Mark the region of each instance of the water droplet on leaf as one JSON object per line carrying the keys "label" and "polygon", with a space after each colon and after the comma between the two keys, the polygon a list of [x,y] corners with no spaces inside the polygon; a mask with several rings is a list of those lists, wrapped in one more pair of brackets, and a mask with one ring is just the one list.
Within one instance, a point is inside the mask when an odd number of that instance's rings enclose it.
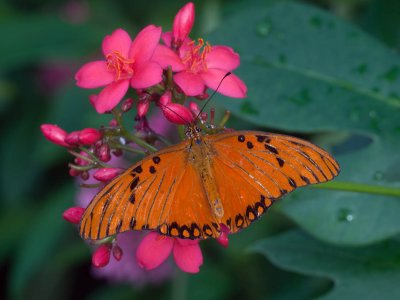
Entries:
{"label": "water droplet on leaf", "polygon": [[269,35],[271,28],[271,22],[267,20],[267,21],[262,22],[257,25],[256,30],[257,34],[262,37],[265,37]]}
{"label": "water droplet on leaf", "polygon": [[374,179],[378,181],[381,181],[384,177],[384,176],[383,172],[379,171],[376,171],[374,175]]}
{"label": "water droplet on leaf", "polygon": [[353,210],[351,210],[347,208],[343,208],[339,210],[337,216],[337,220],[343,222],[351,222],[353,221],[355,217],[352,211]]}

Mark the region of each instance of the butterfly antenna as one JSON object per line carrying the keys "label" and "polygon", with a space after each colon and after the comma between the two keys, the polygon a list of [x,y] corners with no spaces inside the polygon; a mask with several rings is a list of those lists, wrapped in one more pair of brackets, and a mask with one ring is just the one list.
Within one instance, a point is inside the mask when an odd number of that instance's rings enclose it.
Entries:
{"label": "butterfly antenna", "polygon": [[226,73],[220,81],[217,87],[211,95],[207,100],[206,102],[201,109],[196,118],[197,119],[199,119],[199,117],[204,110],[205,108],[213,97],[217,92],[218,90],[225,78],[232,74],[233,73],[230,72]]}

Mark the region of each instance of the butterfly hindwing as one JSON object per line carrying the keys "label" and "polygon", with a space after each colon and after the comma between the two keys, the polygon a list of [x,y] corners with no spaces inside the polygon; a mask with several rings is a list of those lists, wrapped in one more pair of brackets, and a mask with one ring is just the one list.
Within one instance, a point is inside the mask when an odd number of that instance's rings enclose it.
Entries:
{"label": "butterfly hindwing", "polygon": [[275,200],[298,187],[327,181],[338,175],[339,165],[326,151],[304,140],[288,136],[262,132],[240,131],[238,132],[226,133],[207,137],[207,141],[212,144],[216,152],[214,160],[214,174],[225,211],[225,218],[222,222],[230,228],[231,232],[235,232],[242,228],[246,227],[253,221],[261,216]]}

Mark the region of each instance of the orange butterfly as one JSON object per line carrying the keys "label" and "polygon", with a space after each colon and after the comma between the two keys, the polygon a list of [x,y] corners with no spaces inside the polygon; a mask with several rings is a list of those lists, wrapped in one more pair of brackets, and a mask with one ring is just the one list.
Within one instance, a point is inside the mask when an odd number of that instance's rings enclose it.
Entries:
{"label": "orange butterfly", "polygon": [[233,233],[248,226],[262,215],[277,199],[301,186],[329,181],[339,174],[340,168],[335,159],[322,149],[306,141],[294,137],[263,132],[249,131],[240,131],[207,135],[201,135],[197,127],[191,125],[188,130],[189,138],[176,145],[171,146],[148,156],[131,167],[112,181],[95,196],[85,211],[80,224],[80,234],[84,239],[97,240],[129,230],[155,230],[164,235],[189,239],[217,237],[221,234],[220,224],[224,224]]}

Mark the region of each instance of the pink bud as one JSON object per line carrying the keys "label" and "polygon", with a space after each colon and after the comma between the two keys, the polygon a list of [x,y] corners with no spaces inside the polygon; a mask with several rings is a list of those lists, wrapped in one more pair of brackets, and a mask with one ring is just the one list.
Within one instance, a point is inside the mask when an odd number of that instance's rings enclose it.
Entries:
{"label": "pink bud", "polygon": [[109,122],[109,126],[114,127],[116,127],[118,124],[119,123],[115,120],[117,119],[113,119]]}
{"label": "pink bud", "polygon": [[70,133],[69,133],[65,139],[65,140],[68,144],[72,146],[76,146],[79,145],[79,137],[80,131],[74,131]]}
{"label": "pink bud", "polygon": [[173,123],[181,125],[189,124],[189,123],[193,122],[194,118],[193,115],[189,109],[184,106],[180,104],[174,103],[170,103],[166,105],[161,107],[161,108],[166,119]]}
{"label": "pink bud", "polygon": [[147,100],[141,100],[143,101],[139,101],[137,105],[137,113],[140,118],[144,117],[147,113],[149,108],[149,101]]}
{"label": "pink bud", "polygon": [[80,175],[81,179],[85,181],[89,179],[90,175],[88,171],[82,171]]}
{"label": "pink bud", "polygon": [[112,151],[112,154],[117,157],[119,157],[123,155],[123,151],[120,149],[116,149]]}
{"label": "pink bud", "polygon": [[[75,160],[74,160],[77,165],[81,166],[85,166],[89,164],[89,161],[86,160],[82,158],[78,157],[76,157]],[[89,154],[83,151],[82,150],[79,154],[84,157],[86,157],[90,158]]]}
{"label": "pink bud", "polygon": [[98,156],[100,160],[104,162],[108,162],[111,159],[110,150],[109,146],[106,144],[102,144],[98,149]]}
{"label": "pink bud", "polygon": [[99,181],[106,182],[116,177],[120,173],[121,169],[117,168],[100,168],[102,169],[98,169],[93,175],[94,178]]}
{"label": "pink bud", "polygon": [[123,255],[123,251],[122,250],[118,245],[114,245],[112,251],[113,257],[118,261],[120,261]]}
{"label": "pink bud", "polygon": [[83,214],[85,210],[84,208],[80,207],[72,207],[63,212],[65,213],[63,213],[62,217],[67,221],[74,224],[79,224],[81,220]]}
{"label": "pink bud", "polygon": [[70,168],[69,173],[70,176],[75,177],[79,175],[80,175],[81,171],[74,169],[75,168]]}
{"label": "pink bud", "polygon": [[174,19],[172,32],[174,41],[177,44],[178,48],[187,37],[188,37],[193,25],[195,16],[194,5],[191,1],[184,6],[184,7],[179,10]]}
{"label": "pink bud", "polygon": [[228,235],[230,232],[229,228],[225,225],[224,224],[220,224],[221,234],[217,239],[217,242],[224,247],[228,247],[229,243]]}
{"label": "pink bud", "polygon": [[94,267],[99,268],[106,266],[109,263],[110,259],[110,253],[111,245],[109,244],[104,244],[102,245],[96,249],[92,256],[92,263]]}
{"label": "pink bud", "polygon": [[200,109],[198,105],[196,104],[198,103],[192,102],[189,103],[189,108],[192,112],[193,114],[197,116],[200,112]]}
{"label": "pink bud", "polygon": [[127,112],[128,111],[132,108],[133,104],[133,100],[130,98],[127,99],[122,103],[121,108],[123,112]]}
{"label": "pink bud", "polygon": [[160,106],[164,106],[170,103],[171,103],[172,99],[172,95],[171,91],[167,90],[169,91],[167,91],[161,96],[159,100]]}
{"label": "pink bud", "polygon": [[102,138],[102,134],[97,130],[93,128],[86,128],[82,130],[81,130],[78,137],[78,141],[80,145],[91,145],[95,143]]}
{"label": "pink bud", "polygon": [[67,132],[62,129],[56,125],[48,124],[43,124],[40,126],[43,136],[48,140],[55,144],[66,147],[70,147],[69,146],[65,140],[67,136]]}

